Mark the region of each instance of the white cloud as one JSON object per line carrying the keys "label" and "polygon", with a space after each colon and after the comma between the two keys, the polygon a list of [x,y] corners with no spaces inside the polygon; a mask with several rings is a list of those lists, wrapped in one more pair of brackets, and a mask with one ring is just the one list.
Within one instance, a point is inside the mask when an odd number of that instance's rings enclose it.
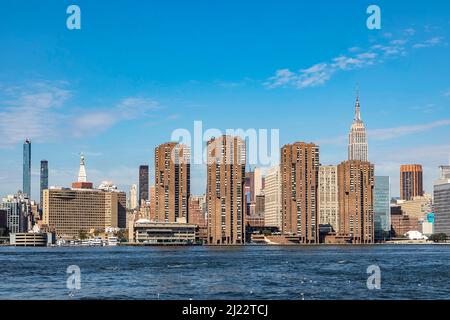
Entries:
{"label": "white cloud", "polygon": [[431,130],[437,128],[450,125],[450,120],[441,120],[426,124],[424,124],[407,126],[403,126],[391,128],[370,130],[368,131],[368,135],[371,139],[378,140],[387,140],[403,136],[408,135],[419,133]]}
{"label": "white cloud", "polygon": [[85,111],[79,116],[75,117],[73,121],[72,132],[73,136],[77,137],[96,134],[107,130],[116,124],[121,121],[127,121],[152,116],[152,112],[159,109],[160,107],[159,103],[153,99],[137,97],[130,97],[123,99],[115,106],[109,109],[101,109]]}
{"label": "white cloud", "polygon": [[0,135],[2,138],[0,141],[0,148],[18,143],[22,141],[26,138],[31,138],[39,141],[53,138],[57,135],[56,130],[58,123],[65,117],[58,110],[71,96],[71,92],[64,87],[66,87],[63,83],[37,82],[21,87],[10,87],[3,91],[4,95],[0,96]]}
{"label": "white cloud", "polygon": [[127,121],[154,116],[154,112],[161,107],[157,101],[143,97],[130,97],[122,99],[111,108],[105,109],[79,108],[75,109],[68,105],[69,100],[72,96],[72,92],[68,89],[69,83],[61,81],[40,81],[17,86],[7,86],[3,84],[0,96],[0,142],[0,148],[9,147],[19,143],[28,138],[38,142],[47,142],[69,136],[78,137],[97,134],[106,130],[122,121]]}
{"label": "white cloud", "polygon": [[294,71],[287,68],[276,70],[274,75],[268,79],[263,85],[268,88],[285,87],[291,87],[301,89],[323,85],[335,74],[339,72],[364,68],[382,63],[387,59],[391,59],[406,56],[410,48],[418,48],[431,47],[442,43],[443,37],[434,37],[423,42],[408,46],[411,37],[415,36],[415,30],[411,28],[404,30],[404,38],[392,39],[393,35],[389,33],[385,34],[384,38],[381,42],[373,45],[366,49],[362,49],[359,47],[350,47],[347,51],[351,54],[345,55],[340,55],[329,60],[317,63],[310,67]]}
{"label": "white cloud", "polygon": [[[403,126],[388,128],[369,130],[367,132],[368,137],[369,141],[371,140],[382,141],[389,140],[405,136],[421,133],[435,129],[441,127],[450,126],[450,120],[444,119],[425,124],[420,124],[407,126]],[[348,136],[342,135],[331,138],[318,140],[317,143],[320,145],[342,145],[347,142]]]}
{"label": "white cloud", "polygon": [[443,39],[443,37],[433,37],[423,42],[417,43],[413,45],[413,48],[424,48],[433,47],[438,45],[442,43]]}

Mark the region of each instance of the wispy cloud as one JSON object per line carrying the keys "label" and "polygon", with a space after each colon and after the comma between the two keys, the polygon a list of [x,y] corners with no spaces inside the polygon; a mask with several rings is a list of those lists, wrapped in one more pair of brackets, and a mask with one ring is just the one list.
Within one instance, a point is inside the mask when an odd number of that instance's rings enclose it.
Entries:
{"label": "wispy cloud", "polygon": [[66,84],[62,82],[46,82],[42,81],[26,85],[25,87],[17,86],[4,88],[0,95],[0,137],[0,147],[8,146],[18,143],[26,138],[30,138],[38,140],[53,138],[56,134],[56,129],[60,121],[64,118],[64,114],[59,110],[62,106],[71,96],[71,92],[66,88]]}
{"label": "wispy cloud", "polygon": [[134,97],[130,97],[121,100],[118,104],[111,108],[105,109],[90,110],[82,113],[82,115],[75,117],[73,121],[72,132],[73,136],[77,137],[94,134],[105,131],[116,124],[121,121],[128,121],[141,118],[151,117],[153,112],[161,108],[160,104],[156,101],[148,98]]}
{"label": "wispy cloud", "polygon": [[28,138],[38,142],[46,142],[69,136],[78,137],[97,134],[103,132],[120,122],[151,117],[161,106],[157,101],[144,97],[128,97],[121,100],[110,108],[79,108],[75,109],[68,104],[73,95],[68,83],[63,81],[39,81],[21,85],[11,86],[2,85],[0,93],[0,148],[8,147],[18,143]]}
{"label": "wispy cloud", "polygon": [[441,44],[444,38],[442,37],[434,37],[429,39],[424,41],[425,42],[420,42],[413,45],[413,48],[424,48],[433,47],[438,45]]}
{"label": "wispy cloud", "polygon": [[[368,139],[371,140],[383,141],[416,134],[425,132],[441,127],[450,126],[450,120],[444,119],[425,124],[421,124],[378,129],[370,130],[367,131]],[[329,145],[344,145],[347,141],[348,137],[344,135],[340,135],[332,138],[325,139],[321,139],[317,141],[318,144]]]}
{"label": "wispy cloud", "polygon": [[392,128],[369,130],[368,132],[369,138],[376,140],[387,140],[403,136],[425,132],[437,128],[446,126],[450,126],[450,120],[440,120],[436,121],[426,124],[415,125],[405,126],[401,126]]}
{"label": "wispy cloud", "polygon": [[391,33],[384,34],[384,38],[378,43],[364,49],[356,46],[348,48],[348,53],[337,56],[327,61],[320,62],[307,68],[303,68],[297,71],[293,71],[287,68],[276,70],[274,75],[264,82],[264,86],[268,88],[289,87],[300,89],[319,86],[323,85],[333,77],[336,73],[346,71],[365,68],[385,62],[387,59],[391,59],[406,56],[409,50],[414,49],[437,46],[442,43],[444,37],[434,37],[424,41],[412,44],[412,39],[415,34],[415,29],[409,28],[403,31],[402,37],[395,39]]}
{"label": "wispy cloud", "polygon": [[445,91],[443,95],[446,97],[450,97],[450,88],[446,91]]}

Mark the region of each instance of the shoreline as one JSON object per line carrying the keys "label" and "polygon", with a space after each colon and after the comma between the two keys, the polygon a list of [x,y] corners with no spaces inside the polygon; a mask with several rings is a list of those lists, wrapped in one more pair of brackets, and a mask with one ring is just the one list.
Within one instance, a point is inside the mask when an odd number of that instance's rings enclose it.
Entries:
{"label": "shoreline", "polygon": [[83,246],[79,245],[57,246],[19,246],[7,244],[0,244],[0,247],[10,247],[33,248],[41,247],[52,248],[103,248],[126,247],[207,247],[211,248],[238,247],[358,247],[379,246],[392,245],[396,246],[401,245],[450,245],[450,243],[424,242],[423,241],[413,242],[411,239],[406,241],[396,241],[383,243],[361,244],[341,244],[343,243],[333,244],[326,243],[318,244],[248,244],[226,245],[195,244],[152,244],[130,243],[117,244],[117,246]]}

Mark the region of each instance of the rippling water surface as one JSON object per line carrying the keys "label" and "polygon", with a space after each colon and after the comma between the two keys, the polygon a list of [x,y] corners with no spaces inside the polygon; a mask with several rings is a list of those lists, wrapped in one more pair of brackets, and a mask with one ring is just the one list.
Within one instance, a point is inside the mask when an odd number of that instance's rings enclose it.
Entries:
{"label": "rippling water surface", "polygon": [[[450,245],[377,245],[373,246],[320,246],[298,247],[248,246],[240,247],[121,247],[99,248],[26,248],[0,247],[0,299],[222,299],[418,299],[450,299]],[[81,290],[70,292],[66,285],[68,275],[66,271],[69,265],[78,265],[81,271]],[[368,276],[367,267],[371,265],[378,265],[381,270],[381,290],[368,290],[366,284]]]}

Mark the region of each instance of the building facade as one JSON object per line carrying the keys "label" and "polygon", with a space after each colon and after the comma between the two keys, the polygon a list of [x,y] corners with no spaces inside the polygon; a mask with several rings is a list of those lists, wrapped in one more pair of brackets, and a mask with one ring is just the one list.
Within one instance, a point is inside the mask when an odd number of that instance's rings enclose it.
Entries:
{"label": "building facade", "polygon": [[0,209],[6,210],[6,220],[7,228],[10,233],[20,233],[27,232],[31,226],[30,227],[29,218],[31,218],[31,210],[32,204],[27,195],[23,192],[19,192],[14,195],[9,195],[2,199],[2,203],[0,203]]}
{"label": "building facade", "polygon": [[319,239],[318,230],[318,199],[317,195],[318,191],[319,157],[319,147],[311,143],[298,142],[283,146],[281,150],[281,161],[282,197],[282,230],[283,234],[299,237],[299,243],[317,243]]}
{"label": "building facade", "polygon": [[400,198],[403,200],[410,200],[414,197],[419,196],[423,196],[424,191],[423,190],[423,173],[422,166],[417,164],[410,165],[401,165],[400,170]]}
{"label": "building facade", "polygon": [[281,199],[281,183],[280,166],[274,166],[269,169],[266,175],[265,180],[265,204],[264,225],[271,227],[277,227],[280,231],[282,228]]}
{"label": "building facade", "polygon": [[426,217],[429,213],[433,212],[433,205],[432,196],[429,194],[425,194],[422,196],[415,196],[410,200],[398,200],[396,204],[400,205],[403,212],[406,215],[420,219]]}
{"label": "building facade", "polygon": [[147,165],[141,165],[139,168],[139,204],[137,205],[141,205],[142,202],[145,201],[149,200],[149,166]]}
{"label": "building facade", "polygon": [[435,209],[434,218],[434,232],[438,234],[439,233],[444,233],[448,236],[450,236],[450,179],[441,179],[434,184],[434,205]]}
{"label": "building facade", "polygon": [[202,196],[191,196],[190,198],[189,213],[189,217],[188,219],[190,224],[192,224],[196,225],[201,228],[206,228],[206,198],[203,194]]}
{"label": "building facade", "polygon": [[332,226],[335,232],[339,232],[339,213],[338,190],[338,185],[337,166],[333,165],[327,166],[319,166],[319,183],[318,194],[319,198],[318,202],[319,212],[319,224],[323,225],[327,224]]}
{"label": "building facade", "polygon": [[339,234],[345,237],[349,237],[353,243],[373,243],[374,239],[374,217],[373,200],[374,178],[374,167],[371,163],[367,162],[353,160],[343,162],[338,165],[339,215]]}
{"label": "building facade", "polygon": [[136,209],[138,206],[138,194],[137,185],[135,184],[133,184],[130,189],[129,198],[129,209]]}
{"label": "building facade", "polygon": [[161,222],[177,222],[188,223],[190,190],[190,152],[189,147],[173,142],[159,145],[155,150],[155,220]]}
{"label": "building facade", "polygon": [[48,161],[46,160],[42,160],[40,163],[40,205],[42,208],[43,200],[43,190],[48,189],[49,185],[48,178]]}
{"label": "building facade", "polygon": [[374,193],[373,191],[374,199],[374,226],[375,240],[381,240],[386,239],[389,235],[391,228],[391,224],[390,203],[391,199],[390,184],[390,176],[375,176],[374,183]]}
{"label": "building facade", "polygon": [[359,97],[358,95],[356,99],[355,109],[355,113],[353,123],[352,123],[349,135],[348,154],[348,160],[368,161],[368,147],[366,131],[364,123],[361,118]]}
{"label": "building facade", "polygon": [[196,225],[192,224],[169,222],[153,222],[146,219],[139,219],[129,227],[129,238],[131,242],[147,244],[148,245],[159,245],[163,244],[170,245],[190,245],[196,243]]}
{"label": "building facade", "polygon": [[217,245],[241,244],[245,243],[245,224],[246,206],[244,194],[246,155],[245,141],[238,137],[226,136],[222,136],[217,138],[213,138],[207,142],[207,206],[208,214],[207,224],[208,230],[207,243]]}
{"label": "building facade", "polygon": [[441,165],[443,166],[439,166],[439,175],[441,180],[450,179],[450,165]]}
{"label": "building facade", "polygon": [[89,232],[92,230],[100,230],[104,231],[107,228],[126,228],[126,196],[125,192],[117,191],[107,191],[95,189],[51,188],[44,191],[43,212],[43,223],[54,229],[58,237],[62,237],[66,239],[77,238],[82,231]]}

